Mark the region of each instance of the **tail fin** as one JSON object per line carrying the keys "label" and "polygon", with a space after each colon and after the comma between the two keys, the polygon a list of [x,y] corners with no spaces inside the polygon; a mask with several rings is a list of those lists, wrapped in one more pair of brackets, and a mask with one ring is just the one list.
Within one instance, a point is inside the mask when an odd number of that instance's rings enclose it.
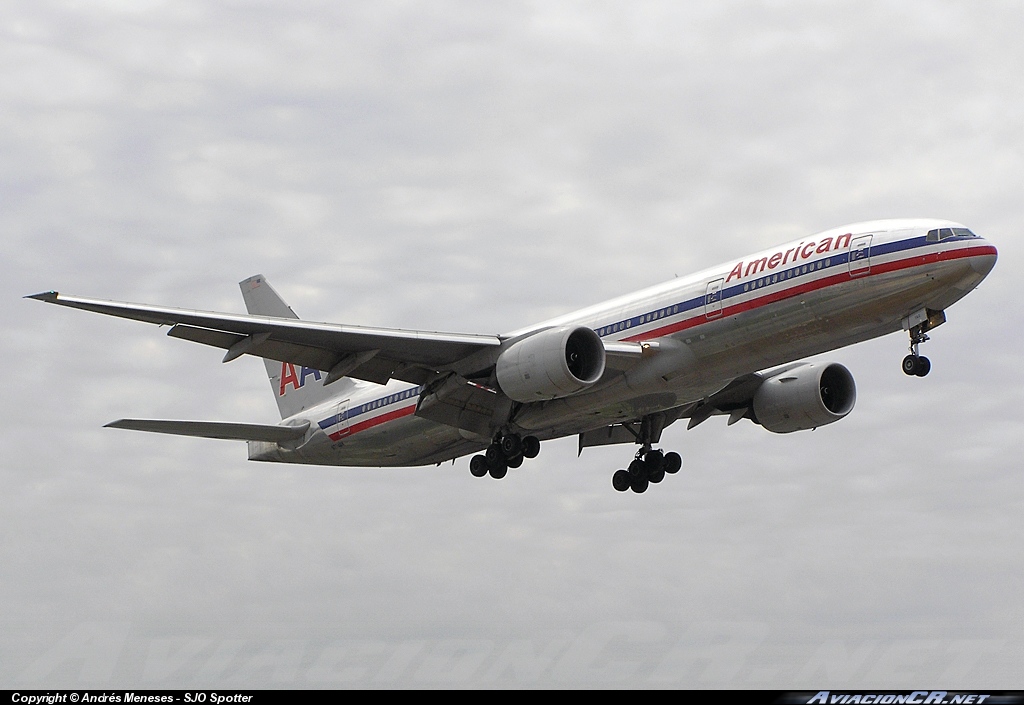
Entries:
{"label": "tail fin", "polygon": [[[286,418],[335,396],[339,396],[349,392],[347,387],[353,383],[346,379],[339,380],[327,388],[322,385],[326,374],[321,371],[263,358],[282,418]],[[247,310],[250,314],[295,319],[299,318],[262,275],[255,275],[239,283]]]}

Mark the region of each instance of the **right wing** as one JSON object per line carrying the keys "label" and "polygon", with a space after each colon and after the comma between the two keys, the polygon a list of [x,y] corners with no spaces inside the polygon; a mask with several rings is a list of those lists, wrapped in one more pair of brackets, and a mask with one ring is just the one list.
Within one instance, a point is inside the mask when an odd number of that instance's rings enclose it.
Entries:
{"label": "right wing", "polygon": [[[659,441],[661,430],[681,418],[689,419],[687,429],[691,429],[713,416],[729,414],[728,424],[732,425],[743,418],[754,419],[752,405],[754,396],[763,383],[805,363],[796,362],[766,371],[741,375],[707,398],[687,403],[652,416],[658,417],[654,442]],[[639,443],[642,431],[642,418],[630,421],[597,428],[579,434],[579,453],[587,447],[618,444]]]}
{"label": "right wing", "polygon": [[[291,318],[210,312],[67,296],[52,291],[26,297],[50,303],[148,323],[172,326],[168,335],[228,350],[224,360],[228,361],[245,354],[296,364],[327,372],[326,384],[347,376],[383,384],[393,378],[420,384],[478,353],[482,353],[480,365],[483,370],[494,361],[484,352],[501,346],[499,336],[463,334],[380,328],[312,322]],[[464,375],[474,369],[462,369]]]}

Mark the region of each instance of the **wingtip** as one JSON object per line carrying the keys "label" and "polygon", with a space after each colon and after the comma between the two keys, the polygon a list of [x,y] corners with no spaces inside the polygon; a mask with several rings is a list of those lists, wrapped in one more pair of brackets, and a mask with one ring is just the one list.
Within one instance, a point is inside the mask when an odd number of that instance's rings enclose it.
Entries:
{"label": "wingtip", "polygon": [[43,301],[53,303],[57,301],[58,297],[58,291],[48,291],[36,294],[28,295],[23,298]]}

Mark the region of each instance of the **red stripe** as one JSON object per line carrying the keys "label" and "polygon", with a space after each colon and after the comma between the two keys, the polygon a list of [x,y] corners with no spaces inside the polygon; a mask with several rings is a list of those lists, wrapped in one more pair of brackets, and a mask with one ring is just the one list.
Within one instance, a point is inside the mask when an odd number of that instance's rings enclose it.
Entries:
{"label": "red stripe", "polygon": [[851,277],[847,268],[844,272],[802,284],[728,307],[723,307],[722,313],[709,320],[704,312],[686,320],[639,334],[622,339],[628,342],[632,342],[655,339],[697,326],[704,323],[757,308],[772,303],[855,279],[865,279],[871,276],[934,263],[984,255],[998,255],[995,246],[987,245],[949,250],[942,252],[924,254],[901,260],[872,265],[869,272],[862,276]]}
{"label": "red stripe", "polygon": [[[826,277],[724,308],[713,320],[750,310],[808,292],[818,290],[854,279],[847,270],[842,273]],[[870,270],[863,278],[885,273],[934,263],[976,256],[998,255],[994,246],[977,246],[915,256],[910,258],[870,266]],[[332,441],[336,441],[368,429],[415,413],[416,405],[412,404],[353,425],[344,430],[329,435]],[[706,315],[700,314],[689,319],[622,339],[632,342],[661,337],[708,322]]]}
{"label": "red stripe", "polygon": [[410,405],[352,425],[340,432],[329,434],[330,439],[336,441],[355,434],[370,428],[414,413],[416,409],[415,404]]}

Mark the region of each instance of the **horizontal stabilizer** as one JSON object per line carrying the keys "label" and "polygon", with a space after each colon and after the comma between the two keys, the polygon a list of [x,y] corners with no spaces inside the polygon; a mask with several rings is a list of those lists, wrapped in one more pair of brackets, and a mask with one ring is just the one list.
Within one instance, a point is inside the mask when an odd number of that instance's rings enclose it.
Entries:
{"label": "horizontal stabilizer", "polygon": [[121,419],[104,425],[107,427],[179,435],[232,440],[275,442],[279,443],[298,439],[304,436],[310,425],[309,421],[293,426],[219,422],[136,419]]}

